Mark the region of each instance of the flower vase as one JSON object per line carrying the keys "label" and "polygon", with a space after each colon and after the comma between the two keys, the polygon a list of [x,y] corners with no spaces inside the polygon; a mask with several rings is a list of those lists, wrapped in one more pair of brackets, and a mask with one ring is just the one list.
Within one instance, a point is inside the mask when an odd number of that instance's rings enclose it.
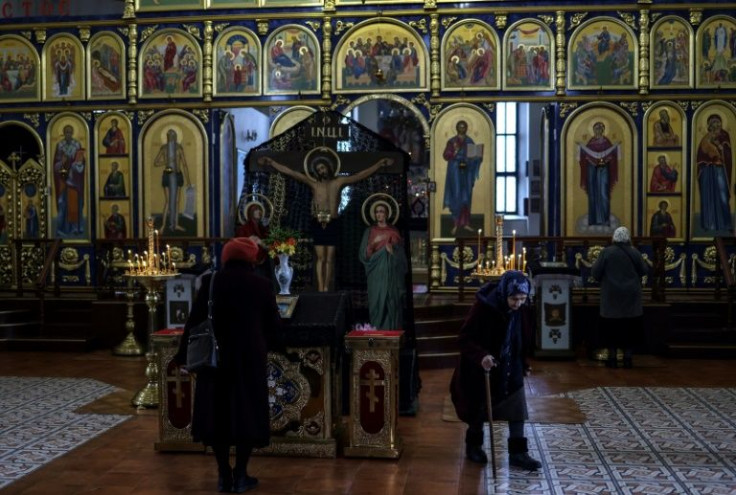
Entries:
{"label": "flower vase", "polygon": [[289,260],[289,254],[278,254],[279,264],[274,269],[275,276],[280,288],[279,295],[290,295],[290,287],[293,275],[293,268],[288,264]]}

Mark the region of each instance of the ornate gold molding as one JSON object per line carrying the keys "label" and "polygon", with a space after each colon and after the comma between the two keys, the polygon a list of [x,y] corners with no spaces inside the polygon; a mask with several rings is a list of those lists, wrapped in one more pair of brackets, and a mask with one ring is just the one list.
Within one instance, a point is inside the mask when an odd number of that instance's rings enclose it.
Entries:
{"label": "ornate gold molding", "polygon": [[559,115],[562,119],[566,118],[569,113],[573,110],[579,106],[576,102],[569,103],[561,102],[559,105]]}
{"label": "ornate gold molding", "polygon": [[[202,35],[199,26],[191,24],[182,24],[186,31],[188,33],[195,38],[199,40],[202,40]],[[210,21],[204,21],[207,22],[212,22]]]}
{"label": "ornate gold molding", "polygon": [[212,21],[206,20],[208,21],[204,21],[203,66],[203,99],[206,103],[212,101],[213,91],[213,35],[214,33]]}
{"label": "ornate gold molding", "polygon": [[702,21],[703,12],[702,9],[695,8],[691,8],[689,12],[689,17],[690,23],[694,26],[698,26]]}
{"label": "ornate gold molding", "polygon": [[38,113],[27,113],[23,115],[23,118],[28,121],[31,122],[34,128],[38,129],[38,128],[40,124],[40,114]]}
{"label": "ornate gold molding", "polygon": [[[686,273],[686,255],[683,251],[675,262],[674,260],[675,256],[672,248],[668,246],[665,250],[664,256],[665,260],[664,268],[665,272],[665,283],[671,286],[674,280],[672,276],[666,276],[666,272],[679,268],[679,272],[678,277],[682,286],[686,285],[687,280]],[[647,253],[643,253],[642,256],[645,262],[651,267],[655,264],[649,258]]]}
{"label": "ornate gold molding", "polygon": [[268,19],[264,19],[258,18],[260,19],[256,19],[256,21],[257,31],[260,36],[265,36],[268,34],[269,30],[269,23]]}
{"label": "ornate gold molding", "polygon": [[676,103],[681,107],[684,112],[688,112],[687,111],[690,106],[690,102],[688,101],[677,101]]}
{"label": "ornate gold molding", "polygon": [[137,116],[137,121],[139,126],[141,126],[154,114],[154,110],[139,110]]}
{"label": "ornate gold molding", "polygon": [[635,30],[637,29],[636,20],[634,15],[628,12],[621,11],[617,11],[618,14],[624,22]]}
{"label": "ornate gold molding", "polygon": [[441,93],[441,75],[440,52],[439,19],[438,14],[430,14],[430,89],[433,97],[438,97]]}
{"label": "ornate gold molding", "polygon": [[557,96],[564,96],[566,91],[566,38],[565,34],[566,24],[565,11],[556,11],[556,34],[555,39],[556,61],[556,80],[555,84]]}
{"label": "ornate gold molding", "polygon": [[[570,21],[570,25],[569,30],[573,30],[578,27],[581,23],[587,16],[589,12],[582,12],[580,13],[576,13],[571,15]],[[559,17],[559,12],[558,13],[558,19]],[[564,15],[564,12],[561,13]]]}
{"label": "ornate gold molding", "polygon": [[225,28],[229,27],[231,23],[227,22],[223,23],[219,23],[214,25],[214,28],[215,32],[219,33],[225,29]]}
{"label": "ornate gold molding", "polygon": [[46,40],[47,36],[46,29],[42,28],[40,28],[33,31],[36,39],[37,44],[44,44]]}
{"label": "ornate gold molding", "polygon": [[639,106],[637,102],[619,102],[619,105],[623,108],[627,110],[632,117],[637,117],[639,112]]}
{"label": "ornate gold molding", "polygon": [[160,25],[156,24],[147,27],[142,30],[140,37],[140,41],[143,42],[149,37],[157,30],[158,30],[159,26]]}
{"label": "ornate gold molding", "polygon": [[330,99],[332,91],[332,73],[331,69],[332,59],[331,60],[332,46],[331,38],[332,30],[332,16],[325,16],[322,21],[323,38],[322,45],[322,79],[321,83],[322,89],[322,98],[326,100]]}
{"label": "ornate gold molding", "polygon": [[346,22],[341,20],[337,20],[334,32],[335,35],[340,35],[344,31],[352,28],[356,24],[353,22]]}
{"label": "ornate gold molding", "polygon": [[25,30],[20,32],[21,36],[25,37],[26,38],[30,41],[32,41],[33,37],[33,33],[34,32]]}
{"label": "ornate gold molding", "polygon": [[138,30],[136,24],[130,23],[128,31],[128,79],[127,84],[128,92],[128,104],[135,104],[137,101],[137,52]]}
{"label": "ornate gold molding", "polygon": [[335,0],[324,0],[324,4],[323,9],[324,12],[329,12],[331,13],[336,11],[336,4]]}
{"label": "ornate gold molding", "polygon": [[506,12],[497,12],[494,20],[496,28],[500,30],[504,30],[506,28],[508,20],[508,17]]}
{"label": "ornate gold molding", "polygon": [[317,21],[310,20],[306,20],[305,23],[306,24],[312,29],[312,31],[316,32],[320,29],[321,22]]}
{"label": "ornate gold molding", "polygon": [[79,37],[82,42],[86,43],[89,41],[91,34],[91,30],[89,26],[80,26],[79,29]]}
{"label": "ornate gold molding", "polygon": [[122,18],[125,19],[134,19],[135,17],[135,0],[125,0],[124,10]]}
{"label": "ornate gold molding", "polygon": [[538,16],[543,22],[549,26],[551,26],[555,21],[555,17],[551,15],[543,14],[538,15]]}
{"label": "ornate gold molding", "polygon": [[192,113],[196,116],[205,124],[209,123],[210,117],[210,110],[208,109],[194,109],[193,108]]}
{"label": "ornate gold molding", "polygon": [[411,27],[420,32],[426,35],[428,31],[426,19],[423,18],[417,21],[411,21],[408,23]]}
{"label": "ornate gold molding", "polygon": [[447,28],[453,24],[457,19],[457,17],[453,16],[451,17],[443,17],[441,23],[444,28]]}
{"label": "ornate gold molding", "polygon": [[424,9],[427,10],[436,10],[437,8],[437,0],[425,0],[424,5]]}
{"label": "ornate gold molding", "polygon": [[639,63],[639,94],[644,95],[648,94],[649,90],[650,62],[650,57],[649,12],[646,8],[640,11],[640,17],[639,22],[640,26],[639,41],[640,50]]}

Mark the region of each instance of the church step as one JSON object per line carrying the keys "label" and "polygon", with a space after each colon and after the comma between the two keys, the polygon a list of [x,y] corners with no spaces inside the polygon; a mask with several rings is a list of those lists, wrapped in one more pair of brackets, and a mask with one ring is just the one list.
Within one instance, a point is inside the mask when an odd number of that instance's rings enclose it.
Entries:
{"label": "church step", "polygon": [[441,335],[439,336],[417,336],[416,340],[417,344],[417,352],[421,354],[424,353],[436,353],[457,352],[458,350],[457,335]]}
{"label": "church step", "polygon": [[41,325],[39,321],[17,321],[19,322],[4,323],[0,323],[0,339],[11,339],[27,337],[35,337],[40,335]]}
{"label": "church step", "polygon": [[81,338],[77,339],[71,338],[66,339],[52,338],[40,336],[33,338],[22,338],[0,339],[0,351],[42,352],[50,351],[61,352],[88,352],[94,349],[92,340]]}
{"label": "church step", "polygon": [[666,353],[668,357],[673,358],[704,359],[736,359],[736,344],[706,344],[698,342],[682,342],[676,343],[668,344]]}
{"label": "church step", "polygon": [[422,320],[415,320],[415,330],[417,337],[425,337],[452,336],[457,337],[460,329],[464,321],[464,318],[450,317],[444,319]]}
{"label": "church step", "polygon": [[459,359],[459,352],[444,352],[440,353],[417,353],[419,369],[444,369],[453,368],[456,366]]}

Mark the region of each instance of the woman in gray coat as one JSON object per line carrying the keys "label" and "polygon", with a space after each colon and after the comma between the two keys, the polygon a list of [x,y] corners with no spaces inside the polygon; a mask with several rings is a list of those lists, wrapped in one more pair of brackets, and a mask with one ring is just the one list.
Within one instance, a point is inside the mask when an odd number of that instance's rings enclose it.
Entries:
{"label": "woman in gray coat", "polygon": [[605,365],[613,368],[617,367],[616,348],[624,348],[624,367],[632,368],[633,344],[637,335],[641,335],[643,328],[643,315],[641,279],[647,272],[647,266],[640,252],[631,245],[630,231],[625,227],[619,227],[613,233],[613,244],[603,249],[592,268],[592,276],[601,283],[600,294],[600,322],[599,329],[601,338],[608,350],[608,360]]}

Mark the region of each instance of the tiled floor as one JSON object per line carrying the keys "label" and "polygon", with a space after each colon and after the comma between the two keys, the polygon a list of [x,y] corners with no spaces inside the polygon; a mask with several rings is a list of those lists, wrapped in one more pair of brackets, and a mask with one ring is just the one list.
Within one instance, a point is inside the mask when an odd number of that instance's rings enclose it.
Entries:
{"label": "tiled floor", "polygon": [[[262,481],[255,494],[472,494],[683,493],[736,494],[736,361],[670,360],[644,357],[634,369],[609,370],[589,361],[533,361],[533,374],[527,379],[528,396],[573,398],[586,419],[556,423],[552,414],[526,426],[533,452],[545,461],[546,469],[536,474],[508,470],[505,455],[505,424],[495,424],[498,471],[495,481],[490,470],[464,461],[463,423],[443,420],[443,407],[451,370],[422,370],[423,385],[417,417],[400,417],[399,430],[406,449],[398,461],[350,459],[315,459],[256,457],[251,462],[251,472]],[[130,408],[131,418],[1,489],[2,495],[27,494],[137,494],[141,495],[214,493],[214,460],[198,453],[157,453],[153,448],[157,432],[157,417],[149,411],[140,413]],[[119,388],[136,392],[145,384],[145,359],[113,357],[107,351],[82,354],[0,352],[0,376],[85,377]],[[0,451],[6,438],[0,436]]]}

